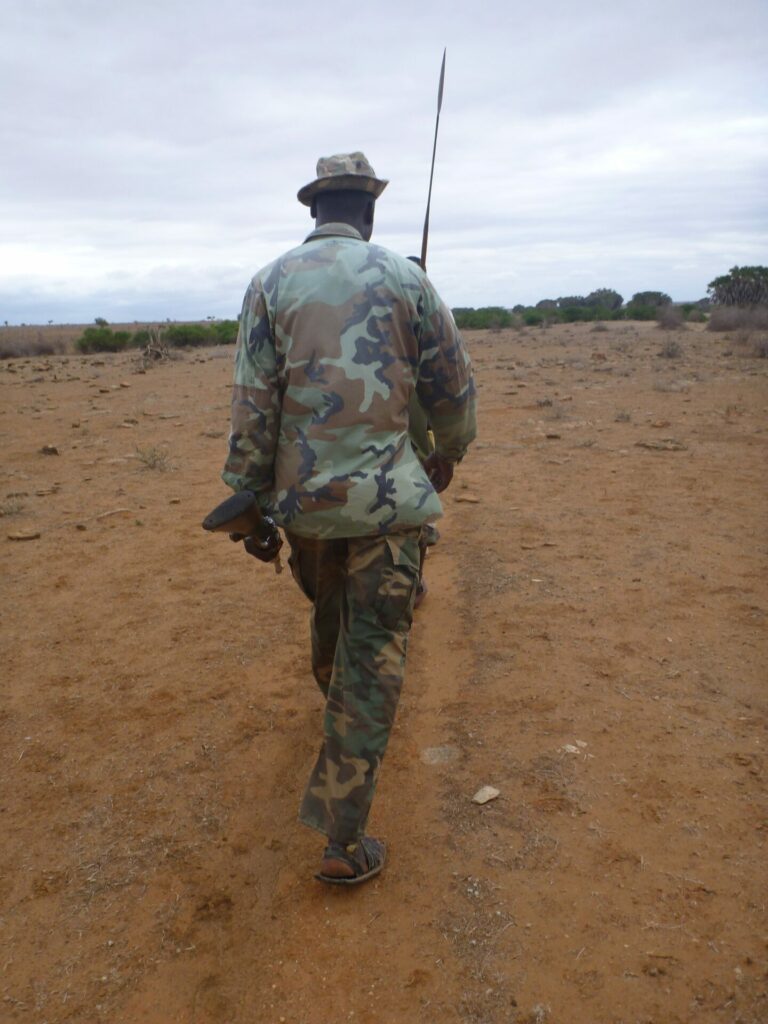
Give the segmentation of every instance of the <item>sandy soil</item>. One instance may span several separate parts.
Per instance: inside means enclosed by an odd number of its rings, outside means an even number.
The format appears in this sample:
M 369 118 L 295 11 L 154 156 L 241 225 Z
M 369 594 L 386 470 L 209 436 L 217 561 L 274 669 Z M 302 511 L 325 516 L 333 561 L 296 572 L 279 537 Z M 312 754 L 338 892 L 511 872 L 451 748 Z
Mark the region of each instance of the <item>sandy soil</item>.
M 480 383 L 481 435 L 447 496 L 441 541 L 427 563 L 431 590 L 413 629 L 406 687 L 370 824 L 391 844 L 386 873 L 363 889 L 337 892 L 312 880 L 322 840 L 296 823 L 296 808 L 317 744 L 321 704 L 308 671 L 306 605 L 287 573 L 277 577 L 222 537 L 204 535 L 199 521 L 227 493 L 218 480 L 227 432 L 231 349 L 196 353 L 138 374 L 132 355 L 15 360 L 1 364 L 3 697 L 0 721 L 2 864 L 0 880 L 0 1017 L 1 1021 L 169 1024 L 411 1024 L 755 1024 L 768 1020 L 765 749 L 766 699 L 766 361 L 698 327 L 679 334 L 680 358 L 657 355 L 667 337 L 653 325 L 619 325 L 598 333 L 587 325 L 468 336 Z M 484 783 L 500 789 L 499 799 L 480 807 L 470 797 Z

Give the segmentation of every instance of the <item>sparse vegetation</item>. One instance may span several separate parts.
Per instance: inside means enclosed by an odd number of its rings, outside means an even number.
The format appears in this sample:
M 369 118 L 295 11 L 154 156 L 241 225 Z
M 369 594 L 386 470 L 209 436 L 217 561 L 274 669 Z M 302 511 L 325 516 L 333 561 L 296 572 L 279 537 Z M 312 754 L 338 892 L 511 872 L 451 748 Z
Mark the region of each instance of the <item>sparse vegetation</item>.
M 0 502 L 0 517 L 9 517 L 17 515 L 23 510 L 24 506 L 19 497 L 11 496 Z
M 63 353 L 69 349 L 69 339 L 49 327 L 41 328 L 37 330 L 33 328 L 15 328 L 6 326 L 0 332 L 0 359 L 47 356 Z
M 712 331 L 723 332 L 742 330 L 768 330 L 768 305 L 760 305 L 753 307 L 727 306 L 714 306 L 711 312 L 707 329 Z
M 149 446 L 145 448 L 136 447 L 136 456 L 144 468 L 164 472 L 170 471 L 173 467 L 168 452 L 164 449 L 157 446 Z
M 659 328 L 667 330 L 681 330 L 685 329 L 684 313 L 681 307 L 670 304 L 666 304 L 658 307 L 656 317 Z
M 683 349 L 679 342 L 675 339 L 666 339 L 658 353 L 662 358 L 671 359 L 675 359 L 680 358 L 683 354 Z

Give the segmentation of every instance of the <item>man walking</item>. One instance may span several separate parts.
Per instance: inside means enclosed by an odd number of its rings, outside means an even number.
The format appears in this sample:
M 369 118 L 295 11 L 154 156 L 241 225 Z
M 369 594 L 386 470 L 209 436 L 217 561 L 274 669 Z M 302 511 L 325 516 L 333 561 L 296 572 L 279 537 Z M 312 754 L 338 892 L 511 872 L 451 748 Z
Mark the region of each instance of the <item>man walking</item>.
M 317 878 L 332 884 L 358 884 L 381 871 L 385 846 L 364 831 L 402 686 L 407 642 L 419 572 L 421 527 L 442 515 L 439 497 L 475 434 L 474 390 L 470 362 L 451 315 L 418 265 L 371 243 L 375 204 L 388 182 L 378 179 L 362 152 L 319 159 L 316 179 L 299 191 L 298 199 L 310 208 L 316 225 L 305 241 L 257 273 L 245 293 L 236 350 L 229 454 L 222 477 L 235 491 L 254 490 L 262 508 L 286 531 L 293 577 L 311 602 L 312 671 L 326 701 L 323 744 L 302 800 L 299 820 L 328 837 Z M 414 392 L 429 417 L 437 448 L 422 467 L 409 440 L 408 406 Z M 267 547 L 245 540 L 246 550 L 267 562 L 275 557 L 281 544 L 278 534 Z

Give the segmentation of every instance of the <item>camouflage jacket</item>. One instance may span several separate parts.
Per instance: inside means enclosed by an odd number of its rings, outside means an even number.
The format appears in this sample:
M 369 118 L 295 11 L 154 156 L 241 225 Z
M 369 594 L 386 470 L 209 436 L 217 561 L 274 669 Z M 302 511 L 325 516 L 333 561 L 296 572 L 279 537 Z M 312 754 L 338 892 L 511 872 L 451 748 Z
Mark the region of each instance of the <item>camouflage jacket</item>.
M 261 504 L 281 525 L 302 536 L 321 538 L 363 536 L 416 526 L 441 514 L 441 503 L 422 468 L 410 442 L 408 408 L 414 389 L 430 420 L 438 453 L 451 460 L 460 460 L 475 435 L 474 386 L 469 358 L 451 315 L 418 265 L 374 244 L 364 242 L 356 230 L 345 224 L 327 224 L 309 234 L 307 240 L 257 273 L 246 291 L 240 321 L 235 361 L 229 454 L 221 477 L 235 490 L 251 489 L 261 496 Z

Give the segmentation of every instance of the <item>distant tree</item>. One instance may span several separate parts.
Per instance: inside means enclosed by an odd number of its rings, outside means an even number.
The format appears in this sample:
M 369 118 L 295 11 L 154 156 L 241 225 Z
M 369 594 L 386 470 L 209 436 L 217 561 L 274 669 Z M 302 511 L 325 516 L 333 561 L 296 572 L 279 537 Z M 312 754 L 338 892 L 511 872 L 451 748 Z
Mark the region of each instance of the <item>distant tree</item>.
M 557 302 L 557 306 L 559 309 L 572 308 L 578 308 L 586 306 L 586 299 L 582 296 L 566 296 L 558 298 Z
M 516 304 L 512 309 L 512 313 L 519 315 L 525 312 L 528 307 L 522 304 Z M 6 323 L 7 325 L 7 320 Z
M 619 293 L 612 289 L 606 288 L 601 288 L 592 292 L 586 297 L 585 302 L 589 307 L 606 309 L 612 311 L 619 309 L 623 303 L 623 298 Z
M 105 318 L 101 317 L 96 317 L 94 322 L 97 327 L 103 328 L 108 326 L 108 322 Z
M 558 304 L 556 300 L 548 299 L 543 299 L 536 303 L 535 309 L 543 311 L 552 311 L 558 309 Z
M 708 292 L 714 304 L 729 306 L 748 306 L 768 304 L 768 268 L 761 266 L 741 267 L 735 266 L 725 275 L 715 278 L 708 286 Z
M 632 296 L 631 304 L 637 306 L 649 306 L 656 307 L 672 303 L 672 300 L 670 296 L 660 291 L 646 291 L 637 293 Z

